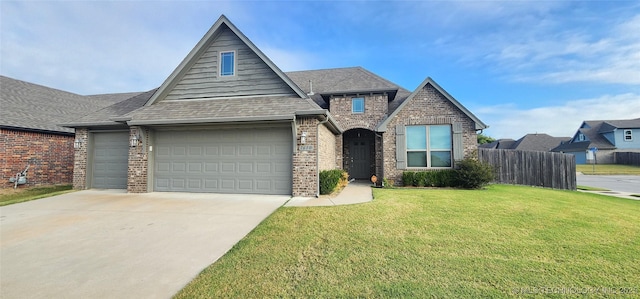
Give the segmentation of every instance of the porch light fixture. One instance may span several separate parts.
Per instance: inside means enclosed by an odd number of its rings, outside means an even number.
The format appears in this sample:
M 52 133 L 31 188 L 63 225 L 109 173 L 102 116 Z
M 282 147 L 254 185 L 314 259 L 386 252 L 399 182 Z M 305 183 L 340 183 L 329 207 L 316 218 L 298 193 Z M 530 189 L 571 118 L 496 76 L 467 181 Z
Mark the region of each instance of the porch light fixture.
M 130 146 L 133 147 L 137 147 L 139 143 L 140 137 L 136 134 L 134 135 L 132 135 L 130 141 Z
M 307 132 L 302 132 L 300 139 L 300 143 L 302 144 L 306 144 L 306 142 Z
M 79 139 L 75 139 L 74 144 L 73 142 L 74 148 L 75 149 L 79 149 L 81 146 L 82 145 L 82 141 Z

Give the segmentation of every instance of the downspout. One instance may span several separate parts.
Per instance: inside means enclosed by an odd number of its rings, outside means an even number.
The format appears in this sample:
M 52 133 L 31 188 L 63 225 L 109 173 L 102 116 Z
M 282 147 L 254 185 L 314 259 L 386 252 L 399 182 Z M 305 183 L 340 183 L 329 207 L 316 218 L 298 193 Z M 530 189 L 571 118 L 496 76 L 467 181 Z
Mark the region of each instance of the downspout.
M 320 189 L 320 181 L 319 174 L 320 170 L 319 163 L 319 145 L 320 141 L 319 134 L 319 129 L 320 125 L 322 125 L 328 122 L 329 118 L 330 117 L 326 116 L 325 117 L 323 121 L 319 122 L 316 128 L 316 158 L 317 178 L 317 187 L 316 198 L 318 198 L 320 194 L 319 195 Z

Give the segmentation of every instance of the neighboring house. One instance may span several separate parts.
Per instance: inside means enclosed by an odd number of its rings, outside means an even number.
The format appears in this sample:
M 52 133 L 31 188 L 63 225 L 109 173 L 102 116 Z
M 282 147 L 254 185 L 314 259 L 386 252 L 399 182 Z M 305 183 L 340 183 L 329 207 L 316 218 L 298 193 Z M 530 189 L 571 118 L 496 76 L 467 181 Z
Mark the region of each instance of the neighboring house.
M 299 196 L 317 196 L 319 171 L 340 168 L 347 170 L 352 178 L 368 179 L 373 175 L 400 182 L 403 170 L 449 169 L 477 147 L 476 132 L 488 127 L 431 79 L 427 77 L 414 92 L 410 92 L 360 67 L 284 73 L 225 17 L 221 16 L 218 20 L 160 87 L 73 121 L 65 126 L 75 128 L 80 145 L 75 154 L 74 187 L 79 189 L 92 188 L 125 188 L 130 192 L 170 191 L 190 192 L 284 194 Z
M 528 134 L 517 140 L 509 139 L 500 139 L 490 143 L 479 145 L 479 148 L 498 149 L 506 149 L 528 151 L 550 151 L 562 143 L 570 140 L 570 137 L 554 137 L 547 134 L 542 134 L 537 133 L 533 134 Z
M 595 158 L 595 162 L 599 164 L 610 164 L 615 163 L 613 155 L 614 152 L 640 152 L 640 118 L 635 119 L 621 120 L 600 120 L 584 121 L 569 142 L 562 143 L 551 151 L 560 152 L 575 155 L 577 164 L 593 163 L 591 160 Z M 592 149 L 597 149 L 594 157 Z
M 88 96 L 83 96 L 22 81 L 0 75 L 0 188 L 13 187 L 9 182 L 9 178 L 14 176 L 28 165 L 27 180 L 29 186 L 60 184 L 72 184 L 74 152 L 73 148 L 74 136 L 74 129 L 60 126 L 59 124 L 79 117 L 113 103 L 131 97 L 133 94 L 119 94 Z

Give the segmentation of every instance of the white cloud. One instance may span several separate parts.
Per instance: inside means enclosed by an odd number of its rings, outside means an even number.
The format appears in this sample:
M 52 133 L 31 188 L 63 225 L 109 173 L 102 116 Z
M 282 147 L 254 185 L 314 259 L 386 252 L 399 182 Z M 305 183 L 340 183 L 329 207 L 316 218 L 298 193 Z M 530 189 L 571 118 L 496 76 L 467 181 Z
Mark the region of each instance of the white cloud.
M 640 94 L 627 93 L 618 95 L 608 95 L 595 98 L 570 101 L 560 105 L 534 108 L 530 109 L 520 109 L 516 105 L 511 104 L 482 107 L 474 110 L 475 114 L 491 126 L 485 132 L 486 134 L 495 138 L 508 138 L 517 139 L 529 133 L 545 133 L 556 137 L 572 136 L 583 121 L 589 120 L 631 119 L 640 117 Z

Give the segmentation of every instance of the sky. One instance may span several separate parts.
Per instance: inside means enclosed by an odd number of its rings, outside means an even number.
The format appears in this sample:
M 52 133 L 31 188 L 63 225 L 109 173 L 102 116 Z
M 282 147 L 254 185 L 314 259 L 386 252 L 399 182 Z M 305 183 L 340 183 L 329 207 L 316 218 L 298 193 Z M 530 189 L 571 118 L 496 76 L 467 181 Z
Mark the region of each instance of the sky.
M 6 76 L 83 95 L 94 94 L 145 91 L 159 87 L 221 15 L 225 15 L 284 72 L 291 71 L 361 66 L 413 92 L 425 78 L 430 77 L 490 127 L 482 133 L 495 138 L 519 138 L 529 133 L 545 133 L 555 136 L 573 136 L 583 120 L 628 119 L 640 117 L 640 1 L 287 1 L 0 1 L 0 74 Z

